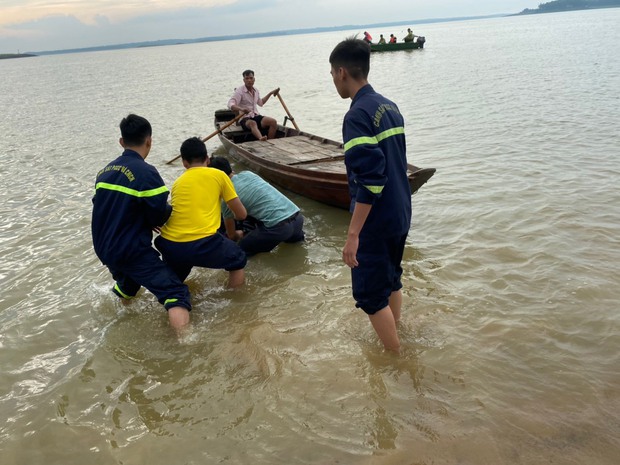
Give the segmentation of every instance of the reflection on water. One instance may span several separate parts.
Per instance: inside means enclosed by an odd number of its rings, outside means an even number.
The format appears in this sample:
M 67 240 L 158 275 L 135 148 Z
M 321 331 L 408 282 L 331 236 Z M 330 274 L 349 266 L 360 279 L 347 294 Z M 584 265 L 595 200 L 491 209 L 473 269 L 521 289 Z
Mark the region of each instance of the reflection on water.
M 403 262 L 405 303 L 400 331 L 403 353 L 398 357 L 384 352 L 365 316 L 352 305 L 349 271 L 340 260 L 349 214 L 290 194 L 306 216 L 306 243 L 281 246 L 248 262 L 246 287 L 236 292 L 225 289 L 225 272 L 196 269 L 188 280 L 193 297 L 192 328 L 176 338 L 155 298 L 147 292 L 125 307 L 110 294 L 111 278 L 91 251 L 90 205 L 96 171 L 118 153 L 118 122 L 130 110 L 149 117 L 154 129 L 154 148 L 149 158 L 170 185 L 183 170 L 179 164 L 166 165 L 186 137 L 211 134 L 213 111 L 223 107 L 247 66 L 257 70 L 257 87 L 264 91 L 278 86 L 301 128 L 336 140 L 349 103 L 338 98 L 330 80 L 327 58 L 333 45 L 349 32 L 259 39 L 261 47 L 249 48 L 241 41 L 45 57 L 1 63 L 0 103 L 9 110 L 0 121 L 0 175 L 3 185 L 0 230 L 2 292 L 0 296 L 0 414 L 0 446 L 4 463 L 192 463 L 423 464 L 616 463 L 620 448 L 617 354 L 620 341 L 617 311 L 620 251 L 617 219 L 620 215 L 617 94 L 620 61 L 616 52 L 618 9 L 425 25 L 426 49 L 413 53 L 372 55 L 371 79 L 376 88 L 397 101 L 406 118 L 410 161 L 438 168 L 437 175 L 413 197 L 414 219 Z M 565 38 L 576 30 L 591 30 L 588 43 L 575 42 L 567 54 Z M 281 121 L 285 112 L 272 100 L 263 110 Z M 223 154 L 219 142 L 207 142 L 210 153 Z M 153 70 L 136 81 L 135 68 Z M 525 34 L 535 46 L 519 47 Z

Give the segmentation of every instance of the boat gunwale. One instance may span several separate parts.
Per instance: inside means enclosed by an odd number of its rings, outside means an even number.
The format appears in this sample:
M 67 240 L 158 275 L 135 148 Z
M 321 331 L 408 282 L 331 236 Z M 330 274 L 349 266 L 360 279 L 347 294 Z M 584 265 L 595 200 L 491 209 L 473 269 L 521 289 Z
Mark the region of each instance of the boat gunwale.
M 248 131 L 228 130 L 219 130 L 220 126 L 229 122 L 231 118 L 227 119 L 219 118 L 216 110 L 214 124 L 218 132 L 218 137 L 231 157 L 244 164 L 250 169 L 283 188 L 316 201 L 336 207 L 348 209 L 350 204 L 348 178 L 344 161 L 344 152 L 334 157 L 327 157 L 323 159 L 300 161 L 293 164 L 279 163 L 254 154 L 242 144 L 249 142 L 256 142 L 255 139 L 242 142 L 235 142 L 234 136 L 240 134 L 248 134 Z M 407 173 L 412 195 L 416 193 L 435 173 L 435 168 L 420 168 L 407 162 Z M 342 143 L 306 132 L 291 128 L 278 124 L 278 134 L 283 134 L 279 139 L 301 137 L 327 144 L 343 149 Z M 342 172 L 319 171 L 315 168 L 323 163 L 333 163 L 342 161 Z M 308 169 L 309 165 L 316 169 Z M 224 112 L 222 114 L 231 115 Z
M 382 44 L 374 43 L 370 44 L 371 52 L 397 51 L 413 50 L 424 49 L 424 43 L 420 43 L 416 41 L 417 42 L 399 42 L 391 44 L 389 43 Z

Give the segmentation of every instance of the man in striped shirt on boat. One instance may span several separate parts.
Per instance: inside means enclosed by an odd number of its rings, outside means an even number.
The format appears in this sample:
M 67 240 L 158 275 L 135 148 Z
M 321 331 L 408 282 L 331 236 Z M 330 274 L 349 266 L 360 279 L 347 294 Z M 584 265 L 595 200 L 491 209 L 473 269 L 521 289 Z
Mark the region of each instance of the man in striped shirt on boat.
M 370 65 L 370 46 L 360 39 L 351 38 L 343 41 L 335 47 L 329 58 L 334 85 L 342 98 L 349 98 L 353 101 L 343 121 L 343 134 L 345 157 L 351 200 L 352 215 L 343 252 L 343 261 L 351 268 L 353 296 L 357 306 L 367 313 L 374 329 L 387 350 L 399 352 L 400 344 L 396 326 L 400 318 L 402 302 L 401 264 L 405 243 L 411 220 L 411 192 L 407 177 L 406 145 L 404 131 L 404 121 L 396 104 L 377 93 L 367 81 Z
M 272 95 L 277 95 L 280 89 L 277 88 L 268 93 L 265 97 L 261 98 L 258 89 L 254 87 L 255 80 L 254 71 L 250 70 L 246 70 L 242 72 L 244 85 L 237 88 L 228 103 L 229 109 L 238 113 L 245 113 L 245 116 L 238 123 L 243 129 L 251 131 L 254 136 L 259 140 L 274 139 L 277 129 L 277 123 L 275 119 L 271 117 L 260 115 L 258 110 L 258 106 L 263 107 Z M 263 131 L 267 131 L 267 136 L 263 135 Z

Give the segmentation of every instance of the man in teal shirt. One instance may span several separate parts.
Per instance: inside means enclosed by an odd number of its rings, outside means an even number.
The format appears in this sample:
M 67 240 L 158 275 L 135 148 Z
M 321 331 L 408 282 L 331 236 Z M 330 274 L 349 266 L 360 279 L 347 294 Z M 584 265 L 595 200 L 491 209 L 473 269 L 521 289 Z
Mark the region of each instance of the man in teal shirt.
M 226 205 L 221 206 L 227 235 L 231 239 L 239 241 L 239 246 L 245 251 L 247 256 L 270 251 L 282 242 L 291 243 L 299 242 L 304 240 L 303 224 L 304 218 L 299 209 L 293 202 L 253 172 L 245 171 L 234 173 L 227 159 L 220 157 L 213 157 L 210 162 L 209 167 L 219 169 L 230 176 L 238 196 L 246 209 L 248 216 L 257 220 L 257 227 L 245 233 L 236 229 L 233 215 Z

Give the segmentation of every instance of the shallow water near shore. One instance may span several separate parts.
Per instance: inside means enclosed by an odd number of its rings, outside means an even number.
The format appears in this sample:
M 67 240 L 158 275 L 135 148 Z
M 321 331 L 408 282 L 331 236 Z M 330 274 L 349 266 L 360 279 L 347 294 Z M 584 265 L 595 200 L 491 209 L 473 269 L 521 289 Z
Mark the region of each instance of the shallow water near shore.
M 6 60 L 0 63 L 0 134 L 1 178 L 0 269 L 0 450 L 3 464 L 199 464 L 522 464 L 543 463 L 613 465 L 620 454 L 619 290 L 620 274 L 620 157 L 620 57 L 618 53 L 620 8 L 423 25 L 413 31 L 426 36 L 425 50 L 372 54 L 370 81 L 376 89 L 397 102 L 405 118 L 410 162 L 438 172 L 413 198 L 414 218 L 404 257 L 404 300 L 401 356 L 384 353 L 366 317 L 352 302 L 349 271 L 340 260 L 349 214 L 288 193 L 305 215 L 307 241 L 252 258 L 247 268 L 247 284 L 239 291 L 226 290 L 223 272 L 195 269 L 189 279 L 194 305 L 191 328 L 177 338 L 169 329 L 165 313 L 149 292 L 124 307 L 110 294 L 111 278 L 93 252 L 89 230 L 95 172 L 120 153 L 118 123 L 130 111 L 148 117 L 154 128 L 154 147 L 147 161 L 157 167 L 169 186 L 183 170 L 180 164 L 165 165 L 186 137 L 210 135 L 214 110 L 223 108 L 246 67 L 256 70 L 256 86 L 264 94 L 277 86 L 301 129 L 337 140 L 348 101 L 340 100 L 329 77 L 328 53 L 349 31 L 320 34 Z M 274 98 L 262 111 L 282 121 L 285 113 Z M 215 137 L 206 143 L 211 153 L 226 155 Z M 404 35 L 395 28 L 368 32 Z M 574 31 L 589 31 L 582 41 Z

